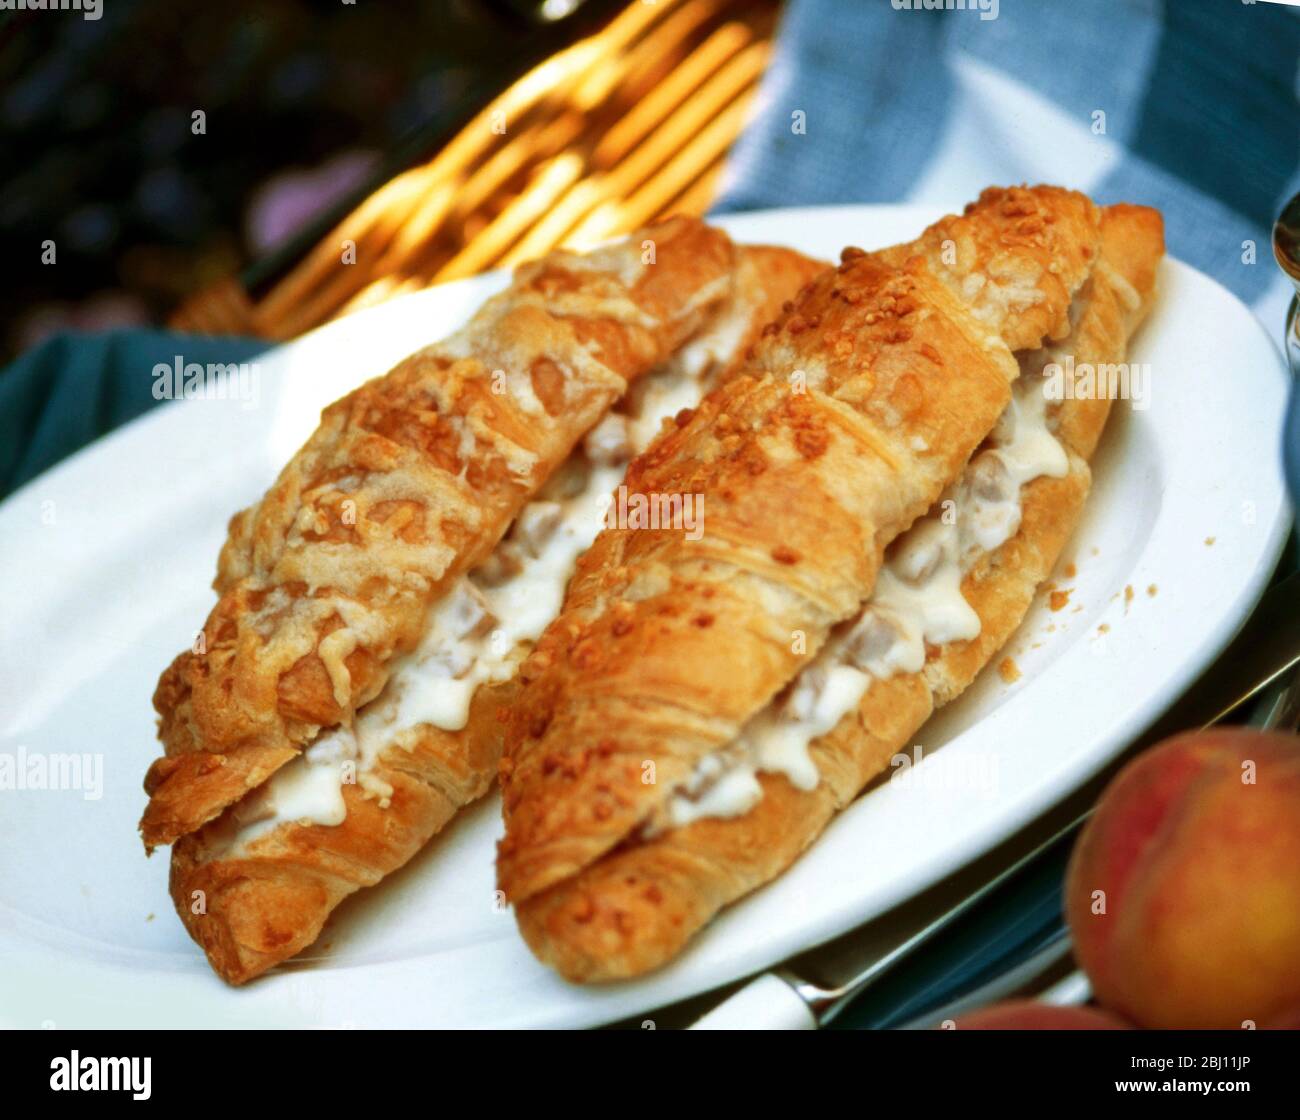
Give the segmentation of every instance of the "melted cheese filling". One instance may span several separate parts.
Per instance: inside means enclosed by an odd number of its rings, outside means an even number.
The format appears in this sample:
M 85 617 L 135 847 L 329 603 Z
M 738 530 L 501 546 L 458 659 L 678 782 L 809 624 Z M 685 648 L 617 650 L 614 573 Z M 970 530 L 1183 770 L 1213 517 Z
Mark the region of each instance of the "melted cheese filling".
M 419 647 L 394 660 L 385 689 L 359 712 L 352 726 L 331 728 L 230 811 L 218 850 L 232 855 L 284 822 L 338 826 L 347 818 L 342 786 L 355 783 L 386 808 L 393 789 L 373 772 L 381 752 L 415 740 L 427 725 L 452 732 L 465 728 L 478 686 L 510 679 L 529 648 L 558 614 L 578 556 L 591 545 L 602 525 L 611 494 L 623 479 L 627 461 L 650 444 L 665 420 L 699 404 L 714 368 L 737 351 L 749 319 L 738 307 L 685 346 L 673 360 L 635 384 L 620 411 L 610 412 L 589 432 L 581 446 L 518 515 L 509 532 L 485 563 L 459 580 L 432 611 Z
M 748 812 L 762 796 L 758 773 L 782 773 L 797 789 L 813 790 L 821 779 L 808 747 L 857 708 L 871 681 L 924 669 L 927 647 L 978 637 L 981 619 L 960 592 L 963 579 L 980 558 L 1013 537 L 1020 527 L 1022 488 L 1037 477 L 1064 477 L 1069 471 L 1069 456 L 1050 430 L 1042 377 L 1024 371 L 1013 387 L 1012 398 L 986 442 L 934 508 L 891 545 L 871 597 L 856 617 L 839 626 L 817 655 L 781 695 L 747 723 L 735 743 L 701 760 L 686 783 L 671 794 L 664 821 L 651 823 L 647 835 L 707 817 L 735 817 Z

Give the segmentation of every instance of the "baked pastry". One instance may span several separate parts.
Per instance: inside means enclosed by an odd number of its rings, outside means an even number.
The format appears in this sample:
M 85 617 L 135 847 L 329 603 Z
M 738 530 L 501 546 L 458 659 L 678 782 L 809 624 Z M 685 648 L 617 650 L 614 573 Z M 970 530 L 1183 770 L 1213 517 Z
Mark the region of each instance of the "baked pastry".
M 205 825 L 176 839 L 172 857 L 171 891 L 178 913 L 219 974 L 234 984 L 250 979 L 314 942 L 329 914 L 344 898 L 402 866 L 465 805 L 484 794 L 495 776 L 501 747 L 501 715 L 514 695 L 513 674 L 542 629 L 558 612 L 572 563 L 599 530 L 602 499 L 620 482 L 627 458 L 652 439 L 661 419 L 697 402 L 705 387 L 822 265 L 789 250 L 737 246 L 731 249 L 720 293 L 695 320 L 704 324 L 685 342 L 675 333 L 667 344 L 673 355 L 646 374 L 593 428 L 589 413 L 554 413 L 545 422 L 591 428 L 518 514 L 505 538 L 468 573 L 442 579 L 415 648 L 387 664 L 386 682 L 374 699 L 358 704 L 354 718 L 321 732 L 304 751 Z M 656 239 L 660 269 L 666 257 L 663 233 L 652 229 L 614 253 L 640 252 L 643 239 Z M 598 308 L 621 322 L 629 318 L 611 296 Z M 543 303 L 551 314 L 558 305 L 550 292 Z M 618 263 L 606 253 L 596 261 Z
M 287 763 L 324 728 L 349 724 L 358 708 L 380 693 L 392 659 L 416 646 L 432 605 L 461 574 L 485 559 L 519 510 L 631 382 L 672 355 L 728 293 L 734 250 L 724 233 L 679 217 L 588 257 L 559 252 L 519 269 L 510 288 L 487 303 L 457 335 L 421 351 L 324 410 L 320 426 L 257 505 L 233 518 L 214 584 L 219 596 L 194 648 L 181 654 L 162 676 L 155 697 L 166 756 L 151 767 L 145 783 L 150 799 L 140 826 L 146 847 L 167 844 L 203 825 Z M 640 242 L 654 245 L 653 265 Z
M 656 444 L 629 472 L 644 485 L 695 485 L 707 495 L 707 533 L 699 545 L 663 534 L 605 532 L 582 563 L 561 615 L 530 659 L 502 767 L 507 831 L 498 855 L 499 878 L 534 954 L 574 981 L 636 976 L 669 960 L 719 909 L 782 872 L 908 740 L 933 709 L 959 693 L 1015 629 L 1076 522 L 1090 480 L 1086 463 L 1105 421 L 1109 400 L 1044 400 L 1041 369 L 1068 350 L 1079 361 L 1121 361 L 1128 336 L 1149 305 L 1162 244 L 1159 215 L 1134 206 L 1098 210 L 1076 193 L 1036 188 L 985 192 L 963 217 L 944 219 L 915 242 L 868 257 L 850 253 L 836 275 L 800 300 L 741 373 L 678 432 Z M 794 367 L 807 375 L 804 401 L 780 390 Z M 746 398 L 763 391 L 776 403 L 757 415 Z M 834 453 L 852 431 L 856 456 Z

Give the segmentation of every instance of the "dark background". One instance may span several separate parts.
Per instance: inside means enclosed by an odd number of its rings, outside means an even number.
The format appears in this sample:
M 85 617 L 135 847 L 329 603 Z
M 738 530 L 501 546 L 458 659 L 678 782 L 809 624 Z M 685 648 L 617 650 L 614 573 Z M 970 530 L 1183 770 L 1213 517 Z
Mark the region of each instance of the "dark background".
M 274 264 L 274 253 L 315 217 L 362 197 L 396 170 L 429 156 L 455 128 L 529 66 L 594 27 L 620 5 L 598 0 L 399 0 L 345 4 L 340 0 L 102 0 L 100 20 L 72 10 L 0 13 L 0 243 L 6 244 L 7 293 L 0 325 L 0 364 L 60 329 L 160 323 L 185 295 L 251 263 Z M 42 242 L 55 241 L 56 265 L 42 264 Z M 206 113 L 206 134 L 192 132 L 193 110 Z

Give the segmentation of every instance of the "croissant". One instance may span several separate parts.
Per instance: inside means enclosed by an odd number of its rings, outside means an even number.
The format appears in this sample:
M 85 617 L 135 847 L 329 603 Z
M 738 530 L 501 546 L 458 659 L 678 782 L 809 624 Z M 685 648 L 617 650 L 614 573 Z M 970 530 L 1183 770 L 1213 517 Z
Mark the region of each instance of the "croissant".
M 1109 400 L 1044 402 L 1040 369 L 1066 350 L 1083 360 L 1116 361 L 1149 303 L 1162 241 L 1158 214 L 1129 206 L 1100 212 L 1081 196 L 1051 188 L 986 191 L 963 217 L 944 219 L 915 242 L 868 257 L 850 252 L 835 278 L 800 300 L 738 377 L 738 396 L 801 366 L 822 416 L 841 417 L 822 392 L 866 421 L 872 437 L 827 477 L 820 470 L 843 429 L 799 423 L 783 445 L 737 413 L 727 385 L 683 430 L 653 446 L 631 473 L 690 480 L 706 493 L 709 553 L 687 542 L 607 531 L 580 565 L 561 616 L 532 654 L 502 767 L 506 829 L 498 857 L 499 877 L 533 953 L 574 981 L 636 976 L 669 960 L 719 909 L 782 872 L 907 741 L 933 709 L 960 693 L 1017 625 L 1075 523 L 1088 487 L 1087 460 L 1104 425 Z M 805 477 L 781 506 L 772 476 L 790 464 Z M 740 503 L 753 512 L 744 539 L 727 517 Z M 979 327 L 997 334 L 972 351 L 959 345 Z M 860 371 L 865 384 L 838 377 L 838 359 Z M 917 378 L 901 408 L 898 370 Z M 901 323 L 896 285 L 914 283 Z M 761 547 L 784 562 L 780 568 L 754 562 Z M 1002 372 L 1013 349 L 1019 360 L 1003 382 L 987 371 Z M 728 592 L 743 581 L 749 609 Z M 940 316 L 965 330 L 938 332 Z M 840 305 L 851 292 L 857 319 Z M 803 531 L 820 517 L 821 536 Z
M 626 458 L 651 440 L 662 418 L 696 402 L 704 389 L 822 265 L 789 250 L 735 246 L 722 299 L 711 304 L 701 329 L 647 374 L 596 424 L 518 514 L 505 538 L 470 572 L 451 581 L 428 613 L 417 647 L 389 663 L 386 683 L 375 698 L 358 706 L 355 718 L 318 736 L 309 748 L 206 825 L 179 838 L 174 846 L 169 887 L 178 913 L 220 976 L 242 984 L 316 940 L 327 917 L 342 900 L 402 866 L 464 806 L 486 793 L 496 773 L 504 728 L 500 720 L 516 693 L 514 674 L 531 644 L 558 611 L 572 562 L 598 531 L 601 498 L 621 480 Z M 558 414 L 546 423 L 580 423 L 568 414 Z
M 559 251 L 519 269 L 509 289 L 489 301 L 459 333 L 412 356 L 324 410 L 320 426 L 257 505 L 233 518 L 214 585 L 220 597 L 192 650 L 182 653 L 162 676 L 155 697 L 165 755 L 149 769 L 141 831 L 146 847 L 169 843 L 205 824 L 296 756 L 323 729 L 350 724 L 357 710 L 382 690 L 392 660 L 417 645 L 431 606 L 462 573 L 484 560 L 517 513 L 586 432 L 635 379 L 668 358 L 726 295 L 735 262 L 727 236 L 692 219 L 675 218 L 587 257 Z

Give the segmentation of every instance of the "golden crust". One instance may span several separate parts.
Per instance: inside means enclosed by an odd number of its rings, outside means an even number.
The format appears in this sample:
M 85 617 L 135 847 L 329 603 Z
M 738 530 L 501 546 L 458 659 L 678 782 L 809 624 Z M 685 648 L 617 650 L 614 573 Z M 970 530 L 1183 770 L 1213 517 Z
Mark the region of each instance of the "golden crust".
M 178 914 L 219 975 L 231 983 L 243 983 L 302 950 L 317 938 L 328 916 L 348 895 L 375 883 L 407 862 L 463 807 L 484 794 L 495 777 L 504 735 L 503 717 L 518 694 L 518 682 L 512 679 L 475 691 L 466 727 L 451 732 L 426 724 L 395 737 L 366 775 L 367 788 L 391 786 L 391 802 L 384 808 L 354 785 L 343 789 L 348 816 L 340 826 L 285 823 L 241 848 L 237 859 L 227 848 L 242 806 L 232 806 L 221 818 L 177 841 L 172 854 L 171 891 Z M 741 323 L 734 344 L 735 357 L 743 353 L 789 297 L 826 266 L 787 249 L 739 246 L 730 296 L 715 309 L 712 319 Z M 194 909 L 197 896 L 204 900 L 199 913 Z
M 516 905 L 575 875 L 633 838 L 703 758 L 735 738 L 741 726 L 810 660 L 835 624 L 852 614 L 871 591 L 885 546 L 936 500 L 1001 414 L 1017 371 L 1002 335 L 1038 344 L 1064 320 L 1099 239 L 1097 212 L 1084 197 L 1049 188 L 986 193 L 965 217 L 940 224 L 957 242 L 956 266 L 930 261 L 934 230 L 912 246 L 877 257 L 847 249 L 840 268 L 814 282 L 763 338 L 743 372 L 710 395 L 695 415 L 664 435 L 628 470 L 629 491 L 704 495 L 707 530 L 698 543 L 670 530 L 607 529 L 580 562 L 561 617 L 549 628 L 523 670 L 526 687 L 513 717 L 502 769 L 506 834 L 498 853 L 498 883 Z M 1008 276 L 1018 285 L 1015 298 L 984 298 L 977 319 L 957 294 L 984 261 L 987 287 Z
M 674 218 L 587 257 L 558 252 L 519 269 L 512 287 L 487 303 L 462 332 L 415 355 L 326 409 L 319 427 L 258 505 L 233 519 L 215 583 L 220 597 L 203 628 L 203 652 L 184 652 L 164 674 L 155 696 L 165 751 L 145 780 L 151 799 L 140 826 L 147 847 L 170 842 L 204 824 L 290 759 L 322 728 L 345 723 L 384 686 L 391 657 L 415 645 L 429 607 L 453 580 L 488 554 L 517 511 L 628 384 L 668 356 L 724 297 L 735 262 L 727 236 L 693 219 Z M 653 266 L 642 259 L 644 240 L 656 243 Z
M 342 787 L 347 816 L 340 825 L 285 823 L 244 846 L 237 857 L 227 854 L 230 837 L 236 825 L 227 815 L 179 839 L 172 849 L 170 890 L 177 913 L 218 974 L 232 984 L 245 983 L 314 942 L 332 911 L 347 897 L 404 865 L 465 806 L 482 796 L 490 786 L 502 746 L 501 714 L 515 696 L 513 681 L 476 692 L 466 729 L 452 733 L 425 724 L 385 751 L 367 777 L 392 789 L 385 807 L 355 784 Z
M 1088 276 L 1096 259 L 1099 212 L 1085 195 L 1054 186 L 988 188 L 958 216 L 948 216 L 928 228 L 917 241 L 880 251 L 878 259 L 897 265 L 917 253 L 981 321 L 998 321 L 1002 338 L 1013 351 L 1037 348 L 1043 339 L 1061 339 L 1069 330 L 1068 309 L 1072 295 Z
M 1144 314 L 1155 290 L 1157 269 L 1164 252 L 1163 222 L 1158 210 L 1129 204 L 1117 204 L 1104 208 L 1102 220 L 1104 252 L 1098 263 L 1101 281 L 1090 283 L 1079 296 L 1091 304 L 1093 313 L 1081 327 L 1081 336 L 1075 349 L 1077 361 L 1105 361 L 1107 356 L 1124 352 L 1118 341 L 1132 331 L 1132 317 Z M 1063 441 L 1083 458 L 1090 459 L 1105 426 L 1113 402 L 1108 395 L 1089 400 L 1074 400 L 1070 408 L 1059 411 L 1060 430 Z
M 521 931 L 535 954 L 571 981 L 610 980 L 637 975 L 665 963 L 721 908 L 782 872 L 913 736 L 935 708 L 959 693 L 1014 631 L 1075 526 L 1089 485 L 1086 455 L 1091 453 L 1106 415 L 1089 402 L 1067 401 L 1058 406 L 1059 434 L 1070 455 L 1070 471 L 1063 479 L 1040 478 L 1026 487 L 1020 531 L 967 575 L 962 593 L 982 618 L 979 638 L 942 646 L 923 671 L 872 682 L 857 710 L 810 747 L 823 781 L 812 791 L 800 791 L 780 775 L 760 774 L 763 797 L 745 816 L 704 820 L 640 841 L 634 839 L 515 906 Z M 1127 338 L 1149 307 L 1163 244 L 1159 214 L 1143 207 L 1111 207 L 1103 218 L 1103 262 L 1079 300 L 1086 310 L 1071 341 L 1077 361 L 1122 361 Z

